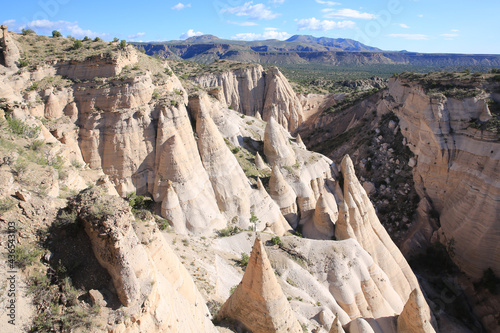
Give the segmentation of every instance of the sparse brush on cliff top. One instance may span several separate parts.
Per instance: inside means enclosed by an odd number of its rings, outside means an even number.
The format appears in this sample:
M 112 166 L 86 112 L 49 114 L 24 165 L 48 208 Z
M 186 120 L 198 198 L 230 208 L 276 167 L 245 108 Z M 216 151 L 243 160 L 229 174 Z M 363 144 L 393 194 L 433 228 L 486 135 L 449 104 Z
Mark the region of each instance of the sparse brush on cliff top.
M 111 57 L 113 52 L 119 52 L 120 46 L 116 44 L 111 44 L 100 39 L 90 40 L 86 41 L 84 46 L 81 40 L 60 37 L 56 38 L 45 36 L 40 36 L 32 34 L 18 35 L 13 35 L 20 46 L 24 54 L 24 61 L 26 61 L 26 65 L 20 67 L 25 67 L 29 64 L 31 69 L 39 65 L 52 61 L 78 60 L 81 61 L 89 57 L 103 55 Z

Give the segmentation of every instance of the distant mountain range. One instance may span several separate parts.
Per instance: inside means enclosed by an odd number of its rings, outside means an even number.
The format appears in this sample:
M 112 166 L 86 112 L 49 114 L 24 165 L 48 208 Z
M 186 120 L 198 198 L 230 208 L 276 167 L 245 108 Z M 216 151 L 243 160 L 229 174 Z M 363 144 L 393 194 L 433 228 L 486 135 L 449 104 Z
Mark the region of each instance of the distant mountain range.
M 158 55 L 166 59 L 189 60 L 201 63 L 210 63 L 217 59 L 225 59 L 246 62 L 281 65 L 306 64 L 339 65 L 345 66 L 356 65 L 395 64 L 404 64 L 416 66 L 432 66 L 436 67 L 459 66 L 478 66 L 493 67 L 500 66 L 500 55 L 464 54 L 431 54 L 402 51 L 384 51 L 375 47 L 368 46 L 352 39 L 317 37 L 306 35 L 295 35 L 284 41 L 276 40 L 251 41 L 231 40 L 221 39 L 212 35 L 203 35 L 189 38 L 183 41 L 179 40 L 161 42 L 131 43 L 144 50 L 149 55 Z

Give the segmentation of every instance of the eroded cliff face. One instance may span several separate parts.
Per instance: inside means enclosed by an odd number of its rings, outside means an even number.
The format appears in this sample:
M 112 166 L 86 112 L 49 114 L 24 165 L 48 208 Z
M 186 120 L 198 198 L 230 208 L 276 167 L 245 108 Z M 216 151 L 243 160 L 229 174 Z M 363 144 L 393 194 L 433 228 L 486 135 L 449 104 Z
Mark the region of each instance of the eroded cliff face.
M 429 96 L 418 83 L 400 79 L 390 79 L 389 92 L 394 99 L 393 110 L 400 120 L 401 131 L 408 141 L 408 145 L 417 157 L 414 173 L 415 186 L 420 196 L 428 199 L 434 209 L 439 213 L 440 229 L 435 235 L 444 244 L 453 249 L 452 259 L 465 272 L 476 279 L 481 277 L 484 271 L 490 266 L 498 276 L 500 272 L 500 225 L 497 220 L 500 215 L 500 185 L 499 181 L 500 145 L 497 135 L 490 132 L 479 130 L 471 127 L 471 122 L 477 119 L 484 121 L 491 117 L 488 107 L 483 96 L 460 99 L 448 98 L 443 95 Z
M 259 65 L 249 65 L 247 68 L 237 69 L 233 71 L 227 71 L 217 74 L 205 74 L 194 78 L 194 82 L 205 88 L 220 88 L 219 96 L 227 105 L 240 112 L 246 115 L 255 116 L 267 121 L 272 117 L 285 128 L 292 133 L 303 121 L 303 110 L 299 99 L 293 90 L 288 81 L 278 69 L 273 67 L 266 71 Z
M 111 324 L 108 328 L 108 332 L 163 332 L 167 330 L 181 332 L 218 332 L 210 320 L 210 315 L 202 297 L 189 274 L 170 248 L 154 223 L 145 225 L 133 226 L 134 218 L 128 204 L 120 198 L 107 196 L 98 188 L 84 190 L 71 204 L 71 207 L 83 221 L 86 232 L 91 242 L 94 254 L 100 263 L 111 275 L 116 292 L 128 316 L 135 319 L 118 324 Z

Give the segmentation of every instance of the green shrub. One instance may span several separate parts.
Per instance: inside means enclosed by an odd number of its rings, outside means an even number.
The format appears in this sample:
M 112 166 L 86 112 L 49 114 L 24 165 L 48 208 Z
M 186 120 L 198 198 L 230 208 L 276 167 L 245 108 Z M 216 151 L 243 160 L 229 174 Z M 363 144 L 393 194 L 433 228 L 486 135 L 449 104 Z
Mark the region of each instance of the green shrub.
M 94 42 L 98 42 L 103 40 L 102 39 L 98 37 L 95 37 Z
M 249 255 L 243 252 L 241 253 L 241 257 L 239 261 L 238 260 L 238 264 L 242 267 L 246 267 L 248 265 L 249 259 Z
M 231 150 L 233 154 L 235 154 L 239 152 L 240 150 L 240 148 L 238 147 L 236 147 Z
M 19 59 L 19 67 L 22 67 L 20 68 L 28 66 L 29 63 L 28 62 L 26 59 Z
M 8 197 L 7 197 L 4 199 L 0 200 L 0 214 L 2 214 L 8 211 L 14 207 L 15 206 L 15 202 L 12 198 Z
M 119 45 L 121 49 L 125 49 L 127 45 L 127 44 L 126 40 L 121 40 L 120 43 L 120 45 Z
M 77 39 L 77 40 L 74 41 L 73 48 L 75 50 L 80 49 L 83 45 L 82 41 L 81 41 Z
M 44 144 L 45 143 L 44 140 L 33 140 L 28 146 L 29 149 L 36 151 L 40 149 Z
M 62 35 L 59 31 L 55 30 L 53 30 L 52 33 L 52 37 L 58 38 L 56 37 L 62 37 Z
M 252 231 L 256 231 L 257 225 L 257 224 L 259 221 L 259 220 L 256 215 L 255 215 L 253 211 L 251 211 L 251 216 L 249 221 L 252 225 L 253 223 Z
M 274 245 L 283 246 L 283 244 L 279 236 L 276 236 L 271 239 L 271 243 Z
M 23 28 L 21 32 L 23 36 L 24 35 L 29 35 L 36 34 L 34 30 L 30 29 L 25 29 Z
M 83 39 L 83 41 L 90 41 L 91 39 L 87 36 L 86 35 Z
M 40 132 L 40 127 L 34 126 L 30 126 L 25 123 L 21 120 L 16 119 L 9 116 L 6 116 L 6 118 L 9 130 L 14 134 L 30 138 L 33 138 L 38 136 Z
M 158 221 L 157 222 L 158 226 L 161 231 L 163 231 L 167 230 L 170 226 L 170 224 L 168 220 L 166 219 L 162 219 Z
M 234 285 L 236 286 L 231 287 L 230 292 L 231 296 L 233 294 L 236 289 L 237 289 L 238 285 Z
M 83 167 L 83 165 L 77 161 L 76 160 L 72 160 L 71 163 L 71 164 L 74 168 L 79 169 Z
M 36 82 L 32 84 L 28 89 L 28 91 L 33 91 L 38 89 L 38 83 Z
M 239 227 L 235 226 L 232 227 L 230 226 L 227 227 L 218 231 L 217 232 L 220 237 L 226 237 L 231 236 L 237 234 L 242 231 Z
M 153 199 L 140 195 L 139 197 L 136 193 L 130 192 L 132 193 L 127 194 L 126 199 L 129 203 L 130 206 L 134 209 L 139 210 L 150 209 L 153 203 Z
M 16 245 L 14 252 L 14 260 L 17 266 L 21 268 L 25 267 L 30 266 L 35 262 L 39 260 L 42 253 L 40 249 L 35 246 L 29 245 Z
M 73 225 L 77 222 L 77 214 L 74 212 L 62 211 L 57 217 L 55 224 L 59 227 L 64 227 L 68 226 Z
M 50 158 L 47 159 L 47 165 L 51 166 L 58 171 L 62 170 L 62 169 L 64 165 L 64 161 L 62 157 L 58 155 L 58 156 Z
M 94 218 L 98 219 L 102 219 L 113 214 L 113 210 L 108 204 L 108 203 L 101 201 L 102 202 L 98 202 L 92 206 L 90 212 L 93 216 Z
M 14 164 L 13 169 L 18 177 L 20 177 L 24 175 L 28 168 L 28 163 L 24 161 L 17 161 L 15 165 Z

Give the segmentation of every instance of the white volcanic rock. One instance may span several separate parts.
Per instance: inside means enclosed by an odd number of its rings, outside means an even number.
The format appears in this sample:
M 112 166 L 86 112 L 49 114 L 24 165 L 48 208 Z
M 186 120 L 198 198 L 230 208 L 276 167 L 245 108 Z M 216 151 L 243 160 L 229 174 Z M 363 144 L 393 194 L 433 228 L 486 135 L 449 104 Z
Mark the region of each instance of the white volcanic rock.
M 211 118 L 209 113 L 201 108 L 196 121 L 196 129 L 198 136 L 198 146 L 204 167 L 207 172 L 216 196 L 218 207 L 229 219 L 235 216 L 239 217 L 238 225 L 244 229 L 248 228 L 250 215 L 250 202 L 249 197 L 250 187 L 249 182 L 237 161 L 235 156 L 231 152 L 225 143 L 223 138 Z
M 295 193 L 288 183 L 287 183 L 277 165 L 275 165 L 272 170 L 271 177 L 269 182 L 270 194 L 271 198 L 275 201 L 280 208 L 283 215 L 287 220 L 294 229 L 298 223 L 297 207 L 296 200 L 297 197 Z
M 220 87 L 220 93 L 223 97 L 223 99 L 227 105 L 240 112 L 247 115 L 253 116 L 260 113 L 264 106 L 265 90 L 265 82 L 264 71 L 261 65 L 257 65 L 245 68 L 224 72 L 217 74 L 207 74 L 196 77 L 194 80 L 203 87 Z
M 344 178 L 344 205 L 340 205 L 339 210 L 339 219 L 336 225 L 335 232 L 337 239 L 343 239 L 352 238 L 356 239 L 388 276 L 392 285 L 399 295 L 402 302 L 406 302 L 412 290 L 419 287 L 417 280 L 411 269 L 403 256 L 379 221 L 374 208 L 365 191 L 359 182 L 355 174 L 353 165 L 350 158 L 347 154 L 342 161 L 341 165 Z
M 291 87 L 288 81 L 278 69 L 274 67 L 267 70 L 267 72 L 259 65 L 255 65 L 243 68 L 216 74 L 205 74 L 194 78 L 195 82 L 205 88 L 212 87 L 220 87 L 219 93 L 227 105 L 244 114 L 268 121 L 271 117 L 275 117 L 279 123 L 289 131 L 294 131 L 301 123 L 303 119 L 303 113 L 302 106 L 299 99 Z
M 431 323 L 432 319 L 429 309 L 426 305 L 426 301 L 425 299 L 419 290 L 415 289 L 411 294 L 401 314 L 399 315 L 397 323 L 398 327 L 396 332 L 401 333 L 436 333 Z
M 256 166 L 258 170 L 269 169 L 269 168 L 265 163 L 259 153 L 257 152 L 255 156 L 255 160 L 254 161 Z
M 268 69 L 266 76 L 266 85 L 265 100 L 262 119 L 268 121 L 272 118 L 275 118 L 282 126 L 290 131 L 294 131 L 303 122 L 303 110 L 300 101 L 287 80 L 279 70 L 275 66 Z
M 124 306 L 123 310 L 136 320 L 108 326 L 108 331 L 116 333 L 161 332 L 168 330 L 179 332 L 218 332 L 210 320 L 210 315 L 202 297 L 189 274 L 170 248 L 157 228 L 146 222 L 135 231 L 132 225 L 134 218 L 127 203 L 116 197 L 110 197 L 96 189 L 90 189 L 81 193 L 72 204 L 84 222 L 85 229 L 91 241 L 94 253 L 99 262 L 111 276 L 117 293 Z
M 338 211 L 336 215 L 330 210 L 330 206 L 332 205 L 336 207 L 335 201 L 329 204 L 327 202 L 329 196 L 325 195 L 322 193 L 319 197 L 316 203 L 316 206 L 312 220 L 311 219 L 312 223 L 303 224 L 302 233 L 305 237 L 315 239 L 321 239 L 330 240 L 335 235 L 334 228 L 334 223 L 336 222 L 338 215 Z
M 419 84 L 398 78 L 389 80 L 389 91 L 394 100 L 395 112 L 399 119 L 402 133 L 408 141 L 410 148 L 418 158 L 413 170 L 416 189 L 420 196 L 429 198 L 434 208 L 440 215 L 440 223 L 445 236 L 442 243 L 453 242 L 454 252 L 453 261 L 470 276 L 477 279 L 481 277 L 485 269 L 491 267 L 497 276 L 500 276 L 500 224 L 498 220 L 500 209 L 500 147 L 496 134 L 471 128 L 470 121 L 474 119 L 487 120 L 491 115 L 484 98 L 480 96 L 461 100 L 443 97 L 439 99 L 428 96 Z
M 329 333 L 345 333 L 345 332 L 339 320 L 338 316 L 336 316 L 332 325 L 330 329 Z
M 172 185 L 172 182 L 168 182 L 166 193 L 162 202 L 161 207 L 161 215 L 167 219 L 172 224 L 178 234 L 187 234 L 188 230 L 185 222 L 186 218 L 182 209 L 180 205 L 179 199 L 176 192 Z
M 290 166 L 296 163 L 296 157 L 294 152 L 290 145 L 288 140 L 288 136 L 282 126 L 277 123 L 275 119 L 271 117 L 268 122 L 265 130 L 264 143 L 264 153 L 268 162 L 272 165 L 276 164 L 280 166 Z
M 357 318 L 350 323 L 349 328 L 349 332 L 352 333 L 380 333 L 378 332 L 380 331 L 375 332 L 374 330 L 366 320 L 362 318 Z M 383 333 L 383 332 L 379 332 L 381 333 Z
M 297 134 L 296 138 L 296 142 L 299 147 L 305 149 L 306 149 L 306 147 L 302 140 L 302 139 L 300 135 L 301 134 Z
M 250 202 L 252 202 L 254 206 L 253 212 L 258 219 L 258 222 L 256 226 L 256 230 L 261 231 L 270 231 L 279 236 L 283 235 L 287 232 L 293 230 L 282 214 L 280 208 L 274 200 L 269 195 L 264 187 L 259 177 L 257 180 L 257 190 L 252 190 L 250 198 Z
M 7 25 L 1 25 L 0 38 L 0 42 L 3 49 L 3 55 L 5 66 L 11 69 L 17 69 L 17 63 L 20 57 L 19 49 L 15 42 L 10 34 L 7 29 L 8 29 Z
M 183 136 L 182 132 L 178 132 L 166 140 L 162 145 L 158 145 L 161 150 L 153 191 L 155 200 L 160 201 L 165 200 L 166 188 L 171 183 L 176 192 L 181 206 L 184 213 L 185 221 L 173 221 L 174 226 L 180 224 L 184 224 L 189 231 L 195 233 L 205 233 L 214 229 L 222 229 L 225 225 L 225 220 L 219 210 L 213 189 L 209 178 L 203 166 L 193 137 L 187 137 L 187 142 L 183 140 Z
M 247 328 L 256 333 L 273 332 L 289 332 L 300 333 L 302 330 L 276 278 L 274 271 L 271 266 L 265 250 L 259 238 L 256 238 L 245 273 L 241 282 L 233 293 L 221 308 L 218 314 L 219 318 L 230 318 L 235 320 L 242 324 Z

